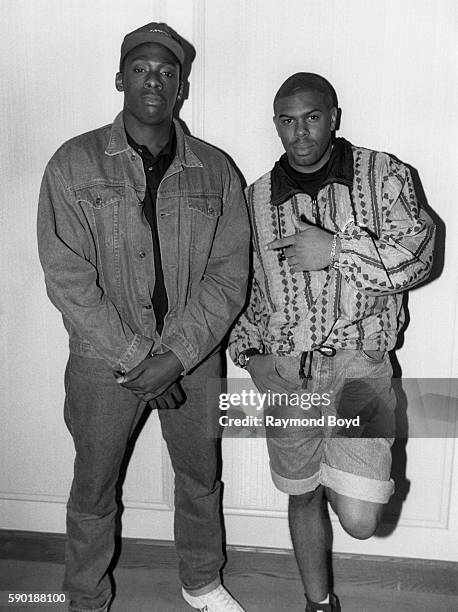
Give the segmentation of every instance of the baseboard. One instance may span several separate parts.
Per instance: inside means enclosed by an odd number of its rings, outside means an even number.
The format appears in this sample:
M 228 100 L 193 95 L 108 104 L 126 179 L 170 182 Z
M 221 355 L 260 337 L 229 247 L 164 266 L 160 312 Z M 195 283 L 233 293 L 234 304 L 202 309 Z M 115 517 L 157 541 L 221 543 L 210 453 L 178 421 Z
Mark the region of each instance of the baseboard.
M 420 592 L 447 595 L 457 595 L 458 575 L 458 564 L 453 562 L 406 558 L 335 553 L 333 559 L 334 585 L 351 585 L 359 589 L 367 585 L 399 591 Z M 65 534 L 20 531 L 0 530 L 0 559 L 8 559 L 55 563 L 64 563 Z M 299 580 L 296 564 L 292 551 L 288 550 L 248 548 L 229 546 L 227 550 L 227 563 L 224 574 L 259 573 Z M 118 565 L 126 567 L 148 567 L 152 569 L 167 566 L 176 567 L 178 562 L 173 542 L 125 538 L 121 544 Z

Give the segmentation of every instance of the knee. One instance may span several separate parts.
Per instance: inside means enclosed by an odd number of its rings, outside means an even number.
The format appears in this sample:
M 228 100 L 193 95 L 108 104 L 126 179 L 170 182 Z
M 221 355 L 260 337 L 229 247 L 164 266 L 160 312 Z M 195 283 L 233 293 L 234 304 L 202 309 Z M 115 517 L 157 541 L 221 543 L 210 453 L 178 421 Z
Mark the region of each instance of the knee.
M 370 538 L 375 532 L 379 523 L 379 513 L 375 511 L 366 511 L 362 512 L 347 512 L 339 514 L 339 521 L 346 532 L 353 537 L 357 539 L 364 540 Z
M 77 487 L 74 486 L 71 490 L 67 506 L 69 510 L 89 515 L 102 517 L 117 511 L 116 492 L 114 488 Z
M 317 489 L 302 494 L 294 495 L 289 495 L 289 502 L 290 506 L 295 507 L 305 507 L 311 504 L 316 503 L 320 503 L 323 498 L 323 487 L 319 486 Z

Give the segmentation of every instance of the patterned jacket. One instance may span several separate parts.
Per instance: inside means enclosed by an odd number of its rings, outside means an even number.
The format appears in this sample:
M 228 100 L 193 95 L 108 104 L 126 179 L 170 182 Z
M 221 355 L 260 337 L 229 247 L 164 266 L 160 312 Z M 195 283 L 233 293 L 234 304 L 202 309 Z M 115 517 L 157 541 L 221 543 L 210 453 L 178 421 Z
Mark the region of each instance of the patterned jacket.
M 389 350 L 394 347 L 397 335 L 403 323 L 402 292 L 414 286 L 428 275 L 432 262 L 435 228 L 428 214 L 419 207 L 410 171 L 406 166 L 387 154 L 354 146 L 340 137 L 335 142 L 328 177 L 314 200 L 300 190 L 277 161 L 273 169 L 247 188 L 247 197 L 253 232 L 253 269 L 248 303 L 230 335 L 229 351 L 235 362 L 240 351 L 255 347 L 262 352 L 282 355 L 297 354 L 325 345 L 336 348 Z M 296 232 L 291 217 L 293 213 L 306 221 L 339 235 L 341 243 L 340 255 L 334 266 L 320 271 L 292 273 L 286 260 L 282 260 L 277 251 L 264 251 L 264 245 L 273 240 Z

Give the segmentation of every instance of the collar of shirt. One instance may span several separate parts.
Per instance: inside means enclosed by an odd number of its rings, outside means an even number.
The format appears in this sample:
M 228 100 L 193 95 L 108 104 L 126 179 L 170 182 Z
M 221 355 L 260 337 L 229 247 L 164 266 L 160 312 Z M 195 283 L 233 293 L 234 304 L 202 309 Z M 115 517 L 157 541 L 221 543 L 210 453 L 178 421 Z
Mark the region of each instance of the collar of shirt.
M 176 154 L 176 134 L 174 126 L 172 122 L 169 139 L 165 146 L 160 151 L 157 156 L 154 156 L 146 146 L 138 144 L 130 135 L 126 130 L 127 141 L 134 150 L 139 153 L 142 159 L 145 164 L 154 164 L 158 162 L 161 157 L 170 157 L 170 162 Z
M 343 138 L 335 138 L 333 150 L 329 161 L 326 165 L 327 171 L 327 176 L 325 176 L 321 186 L 334 182 L 343 184 L 351 188 L 353 183 L 353 154 L 351 144 Z M 304 191 L 288 173 L 279 159 L 275 164 L 271 172 L 271 189 L 272 193 L 271 204 L 276 206 L 280 205 L 297 193 L 303 193 Z

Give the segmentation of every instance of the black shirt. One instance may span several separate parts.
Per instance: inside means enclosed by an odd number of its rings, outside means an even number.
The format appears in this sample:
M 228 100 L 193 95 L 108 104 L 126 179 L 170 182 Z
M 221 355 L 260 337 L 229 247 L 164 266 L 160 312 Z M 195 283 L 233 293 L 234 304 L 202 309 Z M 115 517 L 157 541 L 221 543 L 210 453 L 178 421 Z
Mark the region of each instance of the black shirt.
M 176 138 L 174 126 L 172 125 L 169 141 L 157 156 L 153 156 L 146 146 L 137 144 L 130 135 L 126 132 L 129 145 L 141 155 L 146 179 L 146 189 L 143 209 L 143 213 L 151 228 L 153 247 L 153 252 L 155 272 L 155 284 L 152 299 L 152 303 L 156 319 L 156 328 L 159 334 L 162 332 L 164 320 L 168 310 L 168 299 L 164 281 L 157 224 L 156 207 L 157 193 L 161 180 L 174 158 L 176 151 Z
M 329 170 L 329 161 L 320 169 L 311 173 L 302 173 L 297 171 L 290 165 L 286 154 L 283 154 L 280 159 L 280 164 L 284 170 L 302 192 L 303 191 L 315 199 L 323 183 L 327 178 Z

